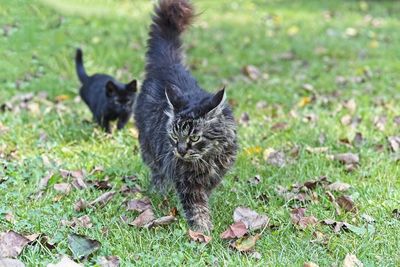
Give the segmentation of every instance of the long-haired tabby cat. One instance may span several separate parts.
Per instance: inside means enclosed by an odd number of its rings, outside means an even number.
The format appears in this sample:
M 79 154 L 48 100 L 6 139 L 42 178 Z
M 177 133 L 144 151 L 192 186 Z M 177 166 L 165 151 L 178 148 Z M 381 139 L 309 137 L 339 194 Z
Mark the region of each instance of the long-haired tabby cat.
M 91 111 L 95 120 L 106 132 L 111 133 L 110 121 L 113 121 L 118 119 L 117 128 L 121 129 L 124 127 L 131 117 L 133 112 L 133 106 L 136 95 L 137 87 L 137 81 L 133 80 L 127 84 L 123 84 L 117 81 L 111 76 L 104 74 L 95 74 L 91 76 L 88 76 L 84 68 L 81 49 L 77 49 L 75 61 L 76 61 L 76 71 L 82 86 L 80 89 L 80 95 Z
M 139 138 L 143 159 L 152 170 L 152 184 L 160 190 L 168 184 L 173 184 L 179 197 L 189 225 L 193 230 L 205 232 L 209 232 L 212 228 L 208 203 L 211 192 L 219 183 L 227 171 L 234 163 L 237 151 L 235 122 L 231 110 L 226 102 L 224 88 L 215 94 L 210 94 L 201 88 L 182 62 L 181 39 L 180 35 L 190 24 L 194 16 L 194 10 L 191 4 L 185 0 L 161 0 L 155 9 L 148 42 L 148 50 L 146 56 L 146 78 L 138 96 L 134 114 L 139 133 Z

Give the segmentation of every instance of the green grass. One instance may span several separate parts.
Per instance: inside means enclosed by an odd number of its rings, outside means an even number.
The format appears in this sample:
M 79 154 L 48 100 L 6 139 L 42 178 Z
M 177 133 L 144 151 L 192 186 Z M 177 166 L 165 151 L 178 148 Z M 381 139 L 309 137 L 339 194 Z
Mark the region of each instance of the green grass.
M 226 83 L 237 119 L 244 111 L 250 114 L 250 126 L 239 126 L 240 151 L 236 165 L 213 195 L 211 203 L 214 223 L 213 240 L 208 246 L 191 243 L 187 236 L 187 226 L 183 218 L 168 227 L 149 230 L 136 229 L 121 222 L 120 215 L 134 216 L 121 205 L 125 199 L 122 195 L 116 195 L 104 209 L 87 211 L 94 224 L 92 228 L 75 230 L 101 241 L 102 247 L 85 264 L 94 265 L 103 254 L 120 256 L 122 266 L 209 266 L 215 264 L 225 266 L 299 266 L 309 260 L 324 266 L 340 266 L 347 253 L 353 253 L 367 266 L 400 266 L 400 221 L 392 217 L 392 210 L 400 207 L 400 168 L 388 149 L 386 136 L 399 135 L 400 127 L 393 122 L 394 117 L 400 115 L 400 31 L 400 3 L 396 1 L 323 1 L 207 0 L 194 2 L 201 14 L 185 37 L 187 60 L 200 84 L 212 92 Z M 107 72 L 126 82 L 134 76 L 142 81 L 148 28 L 152 8 L 151 1 L 103 0 L 44 1 L 0 0 L 0 26 L 9 30 L 8 36 L 0 36 L 0 105 L 16 95 L 28 92 L 47 92 L 51 101 L 64 94 L 69 97 L 62 104 L 66 109 L 57 111 L 53 103 L 40 102 L 38 111 L 0 112 L 0 123 L 9 130 L 0 134 L 0 182 L 0 210 L 14 213 L 16 222 L 12 224 L 0 217 L 0 232 L 11 229 L 23 233 L 43 233 L 58 240 L 56 249 L 50 250 L 38 244 L 26 247 L 19 257 L 27 266 L 44 266 L 57 260 L 59 254 L 70 254 L 66 238 L 73 230 L 60 224 L 61 220 L 83 215 L 74 211 L 73 204 L 80 198 L 91 200 L 102 193 L 96 189 L 76 190 L 58 200 L 52 184 L 62 181 L 57 169 L 84 169 L 89 172 L 96 165 L 104 166 L 104 173 L 90 175 L 89 179 L 100 179 L 107 175 L 116 187 L 122 184 L 121 177 L 136 174 L 141 187 L 148 190 L 149 171 L 141 161 L 137 139 L 131 134 L 132 125 L 108 138 L 95 125 L 84 122 L 92 117 L 83 103 L 73 102 L 79 86 L 74 70 L 73 58 L 75 47 L 83 47 L 88 72 Z M 275 193 L 275 187 L 305 181 L 322 175 L 351 184 L 350 192 L 359 208 L 359 214 L 344 213 L 337 217 L 323 189 L 317 189 L 319 202 L 307 204 L 308 212 L 321 220 L 330 218 L 363 225 L 361 214 L 366 213 L 375 218 L 376 233 L 358 236 L 350 232 L 333 233 L 332 229 L 321 224 L 303 231 L 297 230 L 290 221 L 290 210 L 296 203 L 286 202 Z M 263 256 L 257 261 L 248 255 L 233 251 L 218 235 L 232 222 L 232 212 L 238 206 L 247 206 L 270 217 L 274 228 L 265 230 L 255 249 Z M 360 154 L 361 164 L 354 172 L 348 173 L 340 163 L 329 160 L 326 155 L 306 153 L 305 146 L 317 147 L 320 133 L 325 133 L 329 154 L 351 152 Z M 293 163 L 281 168 L 266 164 L 261 153 L 248 154 L 245 149 L 257 147 L 286 150 L 295 145 L 300 146 L 300 153 Z M 349 112 L 345 109 L 338 109 L 343 101 L 354 98 L 358 106 L 354 114 L 363 119 L 356 128 L 341 125 L 340 118 Z M 39 180 L 51 169 L 57 172 L 41 200 L 33 200 L 28 197 L 36 191 Z M 255 65 L 270 78 L 250 82 L 240 71 L 248 64 Z M 345 86 L 337 85 L 336 76 L 352 77 L 361 76 L 366 69 L 373 74 L 363 83 L 350 82 Z M 302 87 L 306 82 L 314 86 L 316 101 L 304 107 L 296 106 L 302 97 L 312 95 Z M 356 132 L 361 132 L 366 140 L 361 146 L 349 148 L 338 141 L 342 138 L 352 139 Z M 145 192 L 152 200 L 156 215 L 161 216 L 169 211 L 157 206 L 163 201 L 160 195 Z M 327 245 L 310 243 L 315 229 L 324 233 L 330 238 Z M 385 131 L 379 131 L 374 125 L 374 116 L 388 116 Z M 255 187 L 246 181 L 255 174 L 262 175 L 262 182 Z M 270 126 L 278 122 L 288 122 L 288 127 L 281 131 L 272 131 Z M 292 50 L 296 57 L 292 60 L 281 60 L 278 55 Z M 378 28 L 365 21 L 367 14 L 381 21 Z M 311 113 L 319 117 L 315 122 L 305 122 L 303 118 Z M 348 27 L 358 30 L 356 36 L 348 37 L 345 33 Z M 268 108 L 256 109 L 256 103 L 261 100 L 268 102 Z M 172 193 L 169 198 L 171 207 L 179 204 Z M 267 204 L 256 197 L 265 193 L 269 199 Z M 42 161 L 45 156 L 56 163 L 49 166 Z M 314 53 L 317 46 L 325 49 L 323 54 Z M 330 19 L 325 18 L 329 9 L 335 15 Z M 108 235 L 102 233 L 102 227 L 108 227 Z M 44 141 L 39 138 L 43 132 L 47 137 Z M 376 149 L 377 145 L 383 145 L 383 152 Z M 298 117 L 290 115 L 294 110 Z

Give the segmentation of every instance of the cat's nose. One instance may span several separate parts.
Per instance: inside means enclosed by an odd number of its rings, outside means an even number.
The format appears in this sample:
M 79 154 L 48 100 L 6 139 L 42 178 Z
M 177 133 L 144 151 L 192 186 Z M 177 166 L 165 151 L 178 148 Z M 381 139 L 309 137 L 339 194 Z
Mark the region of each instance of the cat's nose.
M 187 150 L 186 148 L 186 144 L 178 143 L 177 150 L 177 151 L 182 157 L 186 154 Z

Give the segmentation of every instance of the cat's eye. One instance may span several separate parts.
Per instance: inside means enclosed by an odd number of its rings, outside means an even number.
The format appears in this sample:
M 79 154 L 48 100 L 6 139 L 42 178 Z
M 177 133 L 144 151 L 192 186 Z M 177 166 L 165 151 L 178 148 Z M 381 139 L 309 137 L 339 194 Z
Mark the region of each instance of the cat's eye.
M 190 136 L 190 140 L 191 142 L 195 142 L 199 141 L 200 137 L 201 136 L 194 135 L 192 136 Z

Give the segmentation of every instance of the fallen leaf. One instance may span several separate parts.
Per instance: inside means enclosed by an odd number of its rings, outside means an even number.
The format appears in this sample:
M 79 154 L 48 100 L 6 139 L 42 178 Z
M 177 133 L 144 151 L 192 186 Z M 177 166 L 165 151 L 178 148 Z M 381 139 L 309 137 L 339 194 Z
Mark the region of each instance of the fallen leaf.
M 400 126 L 400 116 L 396 116 L 395 118 L 394 116 L 393 122 L 398 126 Z
M 362 133 L 358 132 L 355 135 L 352 143 L 356 146 L 358 146 L 362 145 L 363 141 L 364 141 Z
M 83 265 L 81 264 L 79 264 L 71 260 L 68 256 L 64 255 L 60 260 L 58 263 L 54 264 L 48 264 L 47 267 L 83 267 Z
M 246 234 L 247 232 L 247 228 L 245 224 L 241 221 L 239 221 L 229 226 L 227 230 L 222 233 L 221 232 L 220 238 L 223 239 L 227 239 L 240 238 Z
M 333 183 L 332 183 L 327 186 L 326 185 L 326 189 L 331 190 L 329 191 L 343 192 L 349 190 L 351 186 L 349 184 L 345 183 L 343 183 L 338 181 Z
M 312 154 L 319 154 L 327 152 L 329 149 L 329 147 L 310 147 L 308 146 L 304 149 L 306 149 L 306 151 Z
M 354 99 L 349 99 L 351 100 L 348 100 L 343 103 L 343 107 L 347 109 L 351 114 L 355 113 L 357 107 L 356 103 Z
M 102 180 L 98 181 L 99 180 L 91 181 L 90 184 L 93 185 L 96 189 L 101 190 L 108 190 L 112 189 L 113 186 L 112 185 L 108 180 L 109 179 L 104 179 L 106 180 Z
M 344 164 L 358 164 L 359 162 L 359 156 L 357 154 L 349 153 L 341 153 L 343 154 L 338 154 L 334 155 L 334 159 Z
M 357 207 L 356 207 L 354 202 L 351 198 L 350 196 L 340 196 L 336 201 L 339 205 L 339 206 L 345 210 L 350 212 L 354 212 L 356 213 L 358 211 Z
M 319 231 L 315 231 L 314 233 L 313 231 L 313 237 L 315 238 L 310 241 L 311 243 L 315 243 L 324 245 L 328 244 L 329 241 L 327 236 L 323 233 Z
M 386 116 L 376 116 L 374 119 L 374 124 L 376 128 L 377 126 L 378 130 L 383 131 L 385 130 L 385 128 L 387 120 Z
M 278 55 L 277 58 L 280 60 L 288 61 L 296 59 L 296 54 L 292 51 L 286 51 L 288 52 L 284 52 Z
M 233 243 L 230 245 L 233 247 L 237 250 L 241 252 L 247 252 L 252 250 L 255 246 L 256 242 L 260 237 L 260 236 L 261 235 L 257 234 L 254 236 L 243 237 L 237 240 Z
M 255 175 L 255 176 L 249 179 L 248 182 L 252 185 L 258 185 L 261 181 L 262 180 L 260 175 Z
M 13 224 L 14 222 L 15 224 L 15 219 L 13 213 L 9 212 L 6 212 L 4 216 L 4 219 L 9 222 Z
M 249 255 L 251 256 L 249 257 L 255 258 L 253 259 L 259 260 L 263 257 L 262 256 L 259 252 L 255 251 Z
M 327 191 L 325 193 L 327 194 L 328 198 L 334 207 L 337 215 L 340 215 L 341 213 L 339 205 L 336 201 L 335 197 L 334 196 L 331 192 Z
M 275 151 L 271 153 L 270 153 L 267 158 L 266 160 L 268 164 L 279 167 L 282 167 L 286 165 L 286 158 L 284 152 L 280 151 Z M 265 153 L 264 154 L 265 156 Z
M 90 203 L 89 205 L 92 206 L 104 207 L 112 198 L 115 194 L 117 192 L 113 191 L 111 191 L 103 194 L 91 202 Z
M 44 191 L 46 190 L 49 180 L 53 177 L 54 173 L 51 171 L 50 170 L 39 182 L 38 189 L 36 195 L 37 199 L 38 198 L 42 197 Z
M 363 264 L 355 255 L 351 254 L 347 254 L 345 258 L 343 263 L 343 267 L 361 267 L 365 266 Z
M 155 217 L 153 212 L 152 209 L 148 209 L 144 211 L 132 222 L 128 224 L 134 226 L 139 227 L 144 227 L 148 224 L 155 220 Z
M 266 101 L 262 100 L 256 103 L 256 109 L 264 109 L 268 107 L 268 105 Z M 400 117 L 399 119 L 399 125 L 400 123 Z
M 73 233 L 68 236 L 68 241 L 69 247 L 75 259 L 81 259 L 88 256 L 93 253 L 99 249 L 101 245 L 99 241 L 91 239 L 85 236 Z
M 303 267 L 318 267 L 320 266 L 312 262 L 307 262 L 305 263 L 304 263 Z
M 61 223 L 63 225 L 71 227 L 76 227 L 91 228 L 93 225 L 89 216 L 88 215 L 84 215 L 80 217 L 79 218 L 73 217 L 71 221 L 62 220 Z
M 54 184 L 54 189 L 58 192 L 64 194 L 69 194 L 69 192 L 70 192 L 72 188 L 70 184 L 66 183 L 57 183 L 59 184 Z
M 63 102 L 69 99 L 70 97 L 67 95 L 59 95 L 55 97 L 56 102 Z
M 233 217 L 234 222 L 238 222 L 240 221 L 244 223 L 249 230 L 254 230 L 262 228 L 268 225 L 269 219 L 266 215 L 260 215 L 256 212 L 246 207 L 239 207 L 234 210 Z
M 176 221 L 177 220 L 175 216 L 169 215 L 168 215 L 156 219 L 150 222 L 143 226 L 146 228 L 150 228 L 159 226 L 163 226 L 168 225 Z
M 198 242 L 207 244 L 212 240 L 211 236 L 208 236 L 203 233 L 199 232 L 196 232 L 189 229 L 188 233 L 191 240 Z
M 366 222 L 370 224 L 375 222 L 375 219 L 369 215 L 364 213 L 364 214 L 361 215 L 361 218 Z
M 398 209 L 394 209 L 392 212 L 394 218 L 398 219 L 399 221 L 400 219 L 400 210 Z
M 312 101 L 313 100 L 312 97 L 306 96 L 308 97 L 302 97 L 299 101 L 297 105 L 298 105 L 298 107 L 302 108 L 306 106 L 307 105 L 309 105 Z
M 318 223 L 318 219 L 313 216 L 305 216 L 305 213 L 306 209 L 304 208 L 296 208 L 291 210 L 291 217 L 293 224 L 298 226 L 302 230 L 307 228 L 308 225 L 314 226 L 315 225 Z
M 277 131 L 284 130 L 288 128 L 288 123 L 284 122 L 278 122 L 271 126 L 271 130 L 273 131 Z
M 136 200 L 132 200 L 128 201 L 127 206 L 127 210 L 130 211 L 135 211 L 142 212 L 148 209 L 150 209 L 152 208 L 151 203 L 149 198 L 146 197 L 141 199 Z
M 254 81 L 259 79 L 261 75 L 261 73 L 258 68 L 252 65 L 247 65 L 243 67 L 242 72 L 245 75 L 249 78 Z
M 349 27 L 350 28 L 346 28 L 345 33 L 348 37 L 355 37 L 358 33 L 358 32 L 355 28 Z
M 4 258 L 0 258 L 0 267 L 25 267 L 25 264 L 19 260 L 18 259 Z
M 97 166 L 96 166 L 91 170 L 89 174 L 92 175 L 97 172 L 102 172 L 104 171 L 104 167 L 99 165 Z
M 393 152 L 399 152 L 400 150 L 400 136 L 392 136 L 388 137 L 388 140 L 390 147 Z
M 10 257 L 12 258 L 16 257 L 21 253 L 23 249 L 30 241 L 29 239 L 24 236 L 17 233 L 11 230 L 10 231 L 2 233 L 0 233 L 0 258 L 6 258 Z
M 104 257 L 100 257 L 99 262 L 100 267 L 118 267 L 120 264 L 120 259 L 116 256 L 108 256 Z
M 343 118 L 342 116 L 340 120 L 342 125 L 347 126 L 351 124 L 352 120 L 352 116 L 347 114 L 343 116 Z
M 250 117 L 248 113 L 247 112 L 243 112 L 241 115 L 240 120 L 239 118 L 239 123 L 245 126 L 248 126 L 249 125 Z
M 78 212 L 84 211 L 88 206 L 88 203 L 83 199 L 79 199 L 74 205 L 74 210 Z

